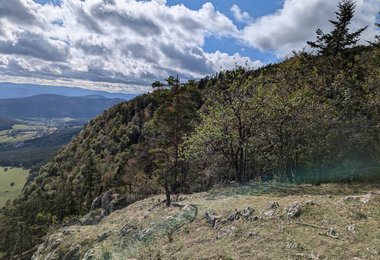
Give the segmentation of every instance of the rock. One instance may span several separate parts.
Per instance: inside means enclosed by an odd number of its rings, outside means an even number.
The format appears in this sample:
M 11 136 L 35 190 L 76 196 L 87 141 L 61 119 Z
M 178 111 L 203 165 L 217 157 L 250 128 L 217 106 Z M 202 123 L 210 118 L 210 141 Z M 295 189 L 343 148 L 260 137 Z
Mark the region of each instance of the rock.
M 359 196 L 348 196 L 344 198 L 343 197 L 343 202 L 352 201 L 356 201 L 360 202 L 364 204 L 368 204 L 372 198 L 371 194 L 369 192 L 368 194 Z
M 110 234 L 109 232 L 102 232 L 104 233 L 99 234 L 96 239 L 95 241 L 97 242 L 101 242 L 105 240 Z
M 99 196 L 95 198 L 92 202 L 91 206 L 90 211 L 92 211 L 101 207 L 102 205 L 102 196 Z
M 214 214 L 211 214 L 206 211 L 205 214 L 205 218 L 208 223 L 212 225 L 213 228 L 215 228 L 217 224 L 217 223 L 221 218 L 221 217 Z
M 126 224 L 120 231 L 120 235 L 123 237 L 133 233 L 136 233 L 138 229 L 137 227 L 130 224 Z
M 320 255 L 319 254 L 315 255 L 312 251 L 309 255 L 309 259 L 314 260 L 319 260 L 320 259 Z
M 279 208 L 279 203 L 276 201 L 272 202 L 271 201 L 268 205 L 268 209 L 275 209 Z
M 242 218 L 246 220 L 256 220 L 257 218 L 258 217 L 253 217 L 252 215 L 254 211 L 254 209 L 248 207 L 244 209 L 239 211 L 235 210 L 235 212 L 231 214 L 230 215 L 227 220 L 232 222 L 233 221 L 238 220 Z
M 102 209 L 107 210 L 108 207 L 112 199 L 112 191 L 108 191 L 106 192 L 102 195 L 101 202 L 101 207 Z
M 85 254 L 83 258 L 83 260 L 91 260 L 95 259 L 95 250 L 93 249 L 89 249 L 91 250 L 88 250 Z
M 232 226 L 230 227 L 228 227 L 219 229 L 219 230 L 217 234 L 216 239 L 219 239 L 221 237 L 234 237 L 236 234 L 236 227 Z
M 255 232 L 248 232 L 246 235 L 247 238 L 258 237 L 258 234 Z
M 62 230 L 62 234 L 65 236 L 67 236 L 71 234 L 71 230 L 67 228 L 63 228 Z
M 266 217 L 275 217 L 276 215 L 276 210 L 275 209 L 271 209 L 266 211 L 263 213 Z
M 81 225 L 93 225 L 97 224 L 105 217 L 117 210 L 124 208 L 130 204 L 126 195 L 115 194 L 110 191 L 108 191 L 94 199 L 92 203 L 90 212 L 79 220 Z
M 80 245 L 76 245 L 75 247 L 71 247 L 68 252 L 67 252 L 63 258 L 63 260 L 79 260 L 80 258 Z
M 289 205 L 286 209 L 286 213 L 287 217 L 293 218 L 295 217 L 299 217 L 301 214 L 301 204 L 299 203 L 293 203 Z
M 356 233 L 356 230 L 355 225 L 349 225 L 347 228 L 348 231 L 352 233 Z
M 301 249 L 303 248 L 302 244 L 292 241 L 288 240 L 285 245 L 287 249 L 288 248 L 291 249 L 295 249 L 299 248 Z
M 79 222 L 80 220 L 81 225 L 95 225 L 97 224 L 107 215 L 105 210 L 103 209 L 96 209 L 98 210 L 91 211 L 80 219 Z
M 112 199 L 108 206 L 105 208 L 104 208 L 107 212 L 109 214 L 115 211 L 123 208 L 127 206 L 128 206 L 128 202 L 127 197 L 126 195 L 114 194 L 112 197 Z

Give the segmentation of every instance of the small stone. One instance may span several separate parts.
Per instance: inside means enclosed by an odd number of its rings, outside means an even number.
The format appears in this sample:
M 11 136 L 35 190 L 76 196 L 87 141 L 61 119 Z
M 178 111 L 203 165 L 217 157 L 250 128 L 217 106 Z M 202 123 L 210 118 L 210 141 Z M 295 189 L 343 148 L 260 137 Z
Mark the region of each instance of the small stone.
M 289 205 L 286 210 L 287 217 L 293 218 L 295 217 L 299 217 L 301 214 L 301 204 L 299 203 L 293 203 Z
M 273 209 L 269 210 L 268 210 L 263 213 L 266 217 L 275 217 L 276 213 L 277 212 Z
M 256 237 L 259 235 L 255 232 L 250 232 L 246 234 L 247 239 L 248 238 Z
M 211 214 L 207 212 L 205 212 L 205 218 L 208 223 L 212 225 L 213 228 L 215 228 L 217 224 L 217 223 L 221 218 L 221 217 L 214 214 Z
M 309 259 L 315 260 L 319 260 L 320 258 L 320 256 L 319 255 L 315 255 L 312 251 L 309 256 Z
M 98 235 L 95 241 L 97 242 L 101 242 L 105 240 L 109 235 L 109 233 L 107 232 L 105 232 L 103 233 L 99 235 Z
M 83 260 L 91 260 L 95 259 L 95 253 L 94 249 L 89 249 L 91 250 L 88 250 L 85 254 L 83 258 Z
M 349 225 L 347 228 L 348 231 L 352 233 L 355 233 L 356 231 L 355 226 L 353 225 Z
M 231 214 L 230 215 L 227 219 L 227 220 L 232 222 L 240 219 L 241 218 L 245 219 L 246 220 L 251 220 L 254 209 L 250 207 L 248 207 L 242 210 L 238 211 L 235 208 L 235 212 Z
M 276 201 L 272 201 L 274 202 L 270 202 L 268 205 L 268 209 L 275 209 L 279 208 L 279 203 Z

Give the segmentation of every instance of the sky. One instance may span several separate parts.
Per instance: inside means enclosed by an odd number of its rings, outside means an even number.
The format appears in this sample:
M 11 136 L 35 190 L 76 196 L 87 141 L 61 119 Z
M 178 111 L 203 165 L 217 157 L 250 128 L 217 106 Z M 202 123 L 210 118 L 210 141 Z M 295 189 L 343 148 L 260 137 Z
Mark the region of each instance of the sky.
M 306 47 L 306 41 L 315 39 L 315 29 L 331 30 L 331 25 L 328 20 L 334 19 L 338 0 L 214 0 L 210 1 L 192 0 L 64 0 L 0 0 L 0 82 L 29 83 L 44 85 L 73 86 L 112 92 L 135 93 L 143 93 L 151 90 L 150 83 L 178 74 L 182 80 L 195 79 L 214 74 L 221 70 L 232 69 L 237 65 L 253 68 L 280 61 L 291 54 L 293 50 L 298 51 Z M 363 33 L 361 43 L 373 40 L 375 35 L 380 34 L 375 24 L 380 7 L 380 0 L 356 0 L 356 11 L 351 26 L 352 31 L 368 25 L 368 29 Z

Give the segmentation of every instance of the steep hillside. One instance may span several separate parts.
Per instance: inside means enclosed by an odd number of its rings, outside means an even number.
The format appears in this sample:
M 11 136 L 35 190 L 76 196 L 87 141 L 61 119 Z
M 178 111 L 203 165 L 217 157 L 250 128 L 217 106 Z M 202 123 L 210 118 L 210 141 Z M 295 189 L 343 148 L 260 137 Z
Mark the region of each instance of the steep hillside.
M 65 117 L 74 118 L 90 119 L 98 115 L 110 107 L 122 101 L 121 99 L 108 99 L 101 96 L 66 97 L 66 96 L 46 94 L 47 95 L 40 95 L 29 97 L 5 99 L 0 99 L 0 115 L 11 118 L 21 119 L 36 118 L 61 118 Z
M 66 259 L 203 259 L 375 259 L 379 259 L 380 232 L 377 228 L 380 224 L 380 187 L 347 185 L 297 186 L 258 184 L 239 188 L 216 189 L 211 192 L 180 196 L 175 207 L 167 208 L 162 201 L 163 197 L 156 196 L 133 204 L 108 216 L 97 225 L 84 226 L 76 225 L 65 227 L 48 236 L 45 243 L 40 245 L 32 260 Z
M 297 183 L 350 182 L 354 181 L 379 182 L 380 126 L 380 49 L 359 47 L 335 56 L 317 56 L 304 53 L 299 53 L 281 63 L 252 71 L 239 68 L 233 71 L 226 71 L 197 82 L 192 81 L 182 84 L 178 78 L 170 77 L 165 84 L 157 82 L 153 86 L 157 89 L 151 93 L 117 105 L 91 121 L 71 142 L 60 150 L 53 160 L 41 168 L 40 172 L 25 188 L 22 196 L 2 210 L 0 216 L 0 248 L 7 256 L 29 250 L 42 241 L 49 227 L 73 221 L 88 213 L 95 198 L 107 191 L 112 191 L 126 196 L 129 203 L 165 191 L 165 205 L 170 206 L 173 195 L 208 190 L 216 184 L 232 182 L 242 184 L 252 181 L 269 180 Z M 292 201 L 280 200 L 281 207 Z M 7 246 L 11 240 L 14 248 Z
M 53 133 L 14 144 L 15 143 L 5 144 L 0 144 L 0 165 L 4 166 L 21 167 L 31 169 L 31 172 L 37 172 L 39 168 L 53 158 L 56 153 L 61 147 L 61 146 L 70 142 L 72 138 L 82 130 L 82 127 L 67 127 L 69 128 L 60 129 Z

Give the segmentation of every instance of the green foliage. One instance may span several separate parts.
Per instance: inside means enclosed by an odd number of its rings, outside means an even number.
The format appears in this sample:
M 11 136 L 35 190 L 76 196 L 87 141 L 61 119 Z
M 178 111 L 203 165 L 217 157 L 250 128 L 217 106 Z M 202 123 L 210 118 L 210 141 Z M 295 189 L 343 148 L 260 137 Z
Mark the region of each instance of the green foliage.
M 154 113 L 153 117 L 147 125 L 148 136 L 150 143 L 154 148 L 149 150 L 153 157 L 153 161 L 155 168 L 155 173 L 159 175 L 159 179 L 162 183 L 166 194 L 166 204 L 170 207 L 170 197 L 171 193 L 178 193 L 180 187 L 183 192 L 185 186 L 186 172 L 184 162 L 180 160 L 179 151 L 184 135 L 192 131 L 195 117 L 198 106 L 197 102 L 198 92 L 195 82 L 190 82 L 187 84 L 181 84 L 178 78 L 172 76 L 167 79 L 167 85 L 168 89 L 154 92 L 160 105 Z
M 29 249 L 40 242 L 50 225 L 57 225 L 77 216 L 87 214 L 93 199 L 108 190 L 127 193 L 131 198 L 142 198 L 165 190 L 168 206 L 173 193 L 204 190 L 222 182 L 244 182 L 267 180 L 302 183 L 318 183 L 326 181 L 351 181 L 362 177 L 366 180 L 378 180 L 380 159 L 380 49 L 372 47 L 356 47 L 341 53 L 331 41 L 331 47 L 333 55 L 316 56 L 305 53 L 298 53 L 281 63 L 250 71 L 241 68 L 223 72 L 196 82 L 180 83 L 178 77 L 169 77 L 166 83 L 154 82 L 155 91 L 115 106 L 89 122 L 85 128 L 31 179 L 25 187 L 22 195 L 12 203 L 8 203 L 0 213 L 0 252 L 5 252 L 7 257 Z M 340 21 L 333 23 L 344 31 L 351 18 L 349 1 L 341 3 L 342 20 L 346 16 L 346 22 Z M 338 49 L 349 47 L 360 33 L 350 35 Z M 339 32 L 333 31 L 329 37 Z M 15 246 L 10 249 L 9 243 Z
M 75 127 L 62 129 L 54 133 L 33 139 L 24 141 L 22 145 L 18 146 L 11 144 L 0 144 L 0 165 L 3 165 L 15 167 L 22 167 L 30 169 L 34 173 L 38 172 L 41 166 L 42 166 L 52 159 L 62 145 L 69 143 L 73 136 L 77 134 L 81 131 L 81 128 Z
M 4 117 L 0 117 L 0 131 L 11 129 L 17 122 L 11 119 Z

